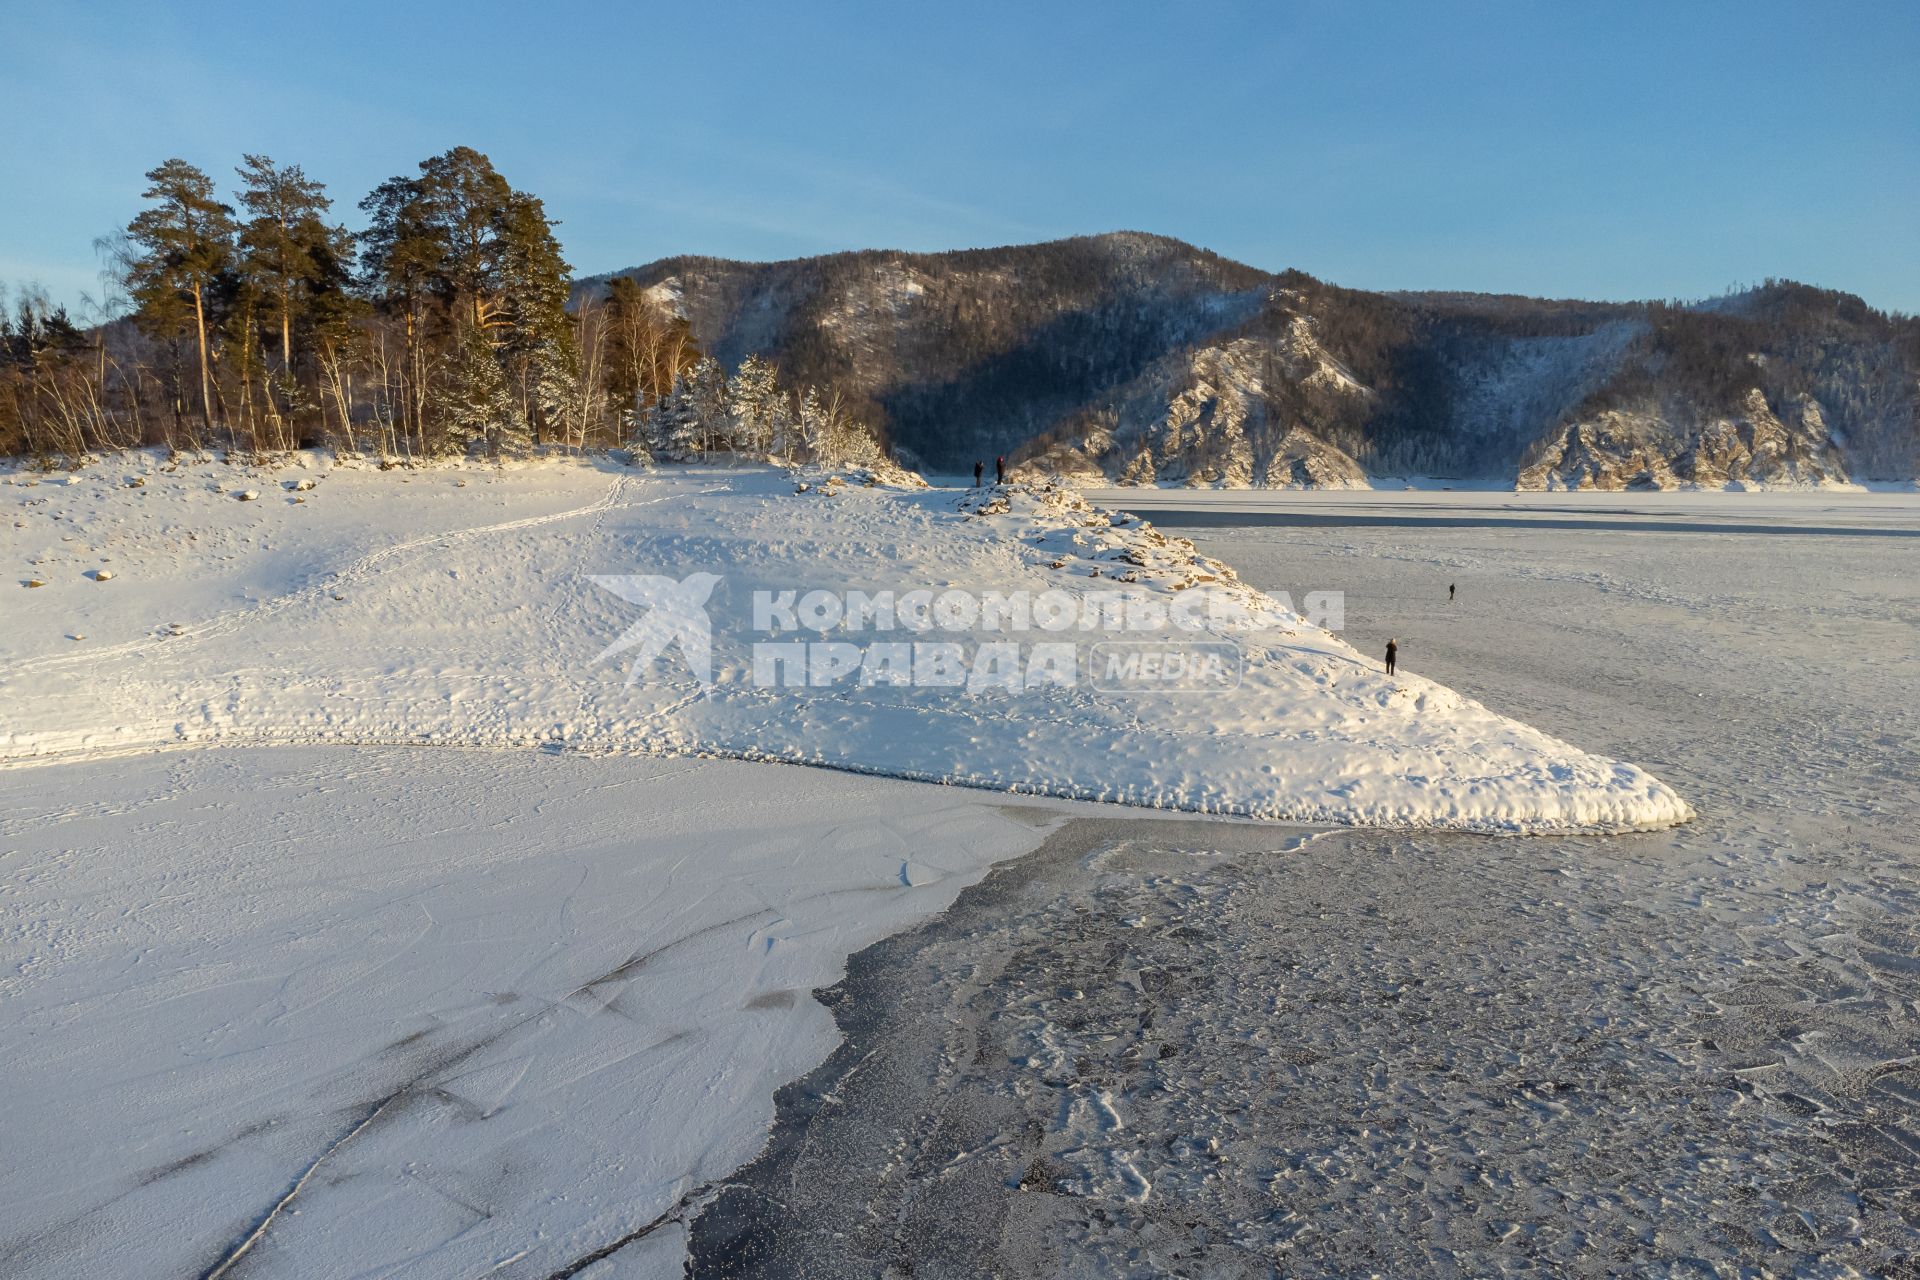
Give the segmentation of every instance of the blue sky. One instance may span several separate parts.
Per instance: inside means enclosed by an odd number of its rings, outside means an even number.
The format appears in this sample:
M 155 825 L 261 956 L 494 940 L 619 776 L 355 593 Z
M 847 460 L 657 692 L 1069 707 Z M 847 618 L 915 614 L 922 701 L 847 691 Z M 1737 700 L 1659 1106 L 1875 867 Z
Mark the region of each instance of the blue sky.
M 1881 308 L 1920 309 L 1920 3 L 1422 3 L 750 4 L 596 5 L 395 0 L 327 5 L 6 1 L 0 137 L 0 282 L 39 281 L 67 301 L 93 285 L 92 239 L 133 215 L 146 168 L 177 154 L 228 180 L 243 150 L 300 163 L 329 185 L 348 224 L 369 187 L 456 143 L 486 151 L 513 184 L 543 196 L 577 271 L 603 271 L 679 252 L 775 259 L 864 246 L 925 250 L 1018 242 L 1128 227 L 1173 235 L 1271 270 L 1291 266 L 1362 288 L 1455 288 L 1585 297 L 1701 297 L 1775 274 L 1854 291 Z

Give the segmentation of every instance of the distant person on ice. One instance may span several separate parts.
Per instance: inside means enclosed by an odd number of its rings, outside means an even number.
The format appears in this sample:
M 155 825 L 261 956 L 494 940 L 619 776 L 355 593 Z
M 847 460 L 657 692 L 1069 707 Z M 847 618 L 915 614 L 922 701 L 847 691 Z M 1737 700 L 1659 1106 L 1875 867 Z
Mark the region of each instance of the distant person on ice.
M 983 481 L 984 464 L 977 460 L 974 466 L 974 487 L 980 487 Z
M 1004 456 L 996 456 L 996 484 L 1004 484 L 1005 480 L 1005 475 Z
M 1386 647 L 1385 660 L 1386 673 L 1391 676 L 1395 673 L 1397 654 L 1397 642 L 1391 637 Z
M 1456 588 L 1455 584 L 1449 584 L 1449 599 L 1450 603 L 1454 601 Z

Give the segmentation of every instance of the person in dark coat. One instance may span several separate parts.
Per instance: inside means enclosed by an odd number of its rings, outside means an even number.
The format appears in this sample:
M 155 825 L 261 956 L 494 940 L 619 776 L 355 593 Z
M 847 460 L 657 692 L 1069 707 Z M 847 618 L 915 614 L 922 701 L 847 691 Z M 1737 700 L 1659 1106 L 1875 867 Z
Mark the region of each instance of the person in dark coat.
M 1386 647 L 1385 660 L 1386 673 L 1391 676 L 1395 673 L 1397 656 L 1397 642 L 1391 637 Z
M 1004 456 L 997 456 L 995 464 L 996 466 L 996 484 L 1004 484 L 1005 480 L 1005 465 Z
M 977 460 L 973 469 L 974 479 L 973 481 L 974 487 L 980 487 L 983 480 L 984 464 Z
M 1449 599 L 1450 603 L 1454 601 L 1456 588 L 1455 584 L 1449 584 Z

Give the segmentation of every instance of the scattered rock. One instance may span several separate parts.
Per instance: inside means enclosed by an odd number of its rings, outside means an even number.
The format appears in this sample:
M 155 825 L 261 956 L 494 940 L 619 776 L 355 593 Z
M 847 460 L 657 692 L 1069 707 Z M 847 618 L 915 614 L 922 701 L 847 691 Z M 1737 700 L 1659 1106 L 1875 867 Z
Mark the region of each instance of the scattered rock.
M 134 476 L 126 480 L 126 487 L 135 489 L 145 487 L 146 481 L 143 477 Z
M 110 569 L 102 568 L 93 571 L 92 576 L 94 581 L 99 582 L 110 580 L 117 575 Z
M 46 585 L 45 581 L 36 578 L 32 578 L 25 581 L 24 585 L 28 588 L 38 588 Z
M 238 492 L 235 496 L 240 501 L 253 501 L 258 499 L 260 495 L 257 490 L 246 490 Z

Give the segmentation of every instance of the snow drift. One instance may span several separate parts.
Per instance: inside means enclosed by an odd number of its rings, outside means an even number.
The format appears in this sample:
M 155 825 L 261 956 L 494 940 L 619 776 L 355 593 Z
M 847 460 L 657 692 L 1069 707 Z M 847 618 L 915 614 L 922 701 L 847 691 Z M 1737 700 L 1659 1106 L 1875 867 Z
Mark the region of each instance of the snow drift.
M 1583 752 L 1412 673 L 1386 678 L 1376 662 L 1140 519 L 1094 509 L 1068 491 L 1018 486 L 972 494 L 830 480 L 800 484 L 774 468 L 678 468 L 643 473 L 595 462 L 385 474 L 310 460 L 306 472 L 264 473 L 217 464 L 171 466 L 145 455 L 58 479 L 8 476 L 4 540 L 20 579 L 0 650 L 0 761 L 19 762 L 176 745 L 243 742 L 389 743 L 706 754 L 796 762 L 945 783 L 1276 820 L 1519 831 L 1646 829 L 1687 820 L 1688 805 L 1644 770 Z M 1164 600 L 1201 584 L 1240 603 L 1251 625 L 1215 635 L 1244 655 L 1245 676 L 1231 693 L 1141 692 L 1047 683 L 982 688 L 757 682 L 749 622 L 756 591 L 1124 592 Z M 670 650 L 635 671 L 624 658 L 596 661 L 645 611 L 593 583 L 599 575 L 712 576 L 712 685 Z

